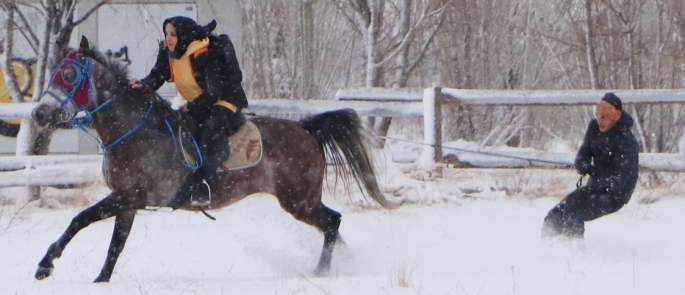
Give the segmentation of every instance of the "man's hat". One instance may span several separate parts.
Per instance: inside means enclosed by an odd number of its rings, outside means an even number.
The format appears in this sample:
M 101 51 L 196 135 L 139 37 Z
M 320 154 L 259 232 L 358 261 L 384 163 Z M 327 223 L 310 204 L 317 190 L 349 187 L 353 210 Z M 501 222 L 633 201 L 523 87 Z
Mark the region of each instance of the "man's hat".
M 621 111 L 622 109 L 622 103 L 620 99 L 612 92 L 608 92 L 603 96 L 604 97 L 600 100 L 605 101 L 616 108 L 617 110 Z

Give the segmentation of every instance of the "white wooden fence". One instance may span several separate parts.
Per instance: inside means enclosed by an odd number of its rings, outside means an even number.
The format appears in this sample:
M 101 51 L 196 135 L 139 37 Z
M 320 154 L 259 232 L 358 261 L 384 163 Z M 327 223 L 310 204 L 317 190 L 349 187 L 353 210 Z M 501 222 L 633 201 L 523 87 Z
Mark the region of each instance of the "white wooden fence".
M 424 121 L 424 150 L 419 159 L 419 163 L 426 164 L 443 161 L 443 149 L 449 149 L 442 142 L 442 107 L 446 105 L 472 105 L 476 106 L 499 105 L 526 106 L 594 106 L 608 90 L 536 90 L 532 91 L 516 90 L 467 90 L 435 87 L 424 89 L 420 98 L 418 88 L 404 91 L 376 89 L 367 92 L 362 89 L 340 90 L 336 96 L 338 100 L 351 101 L 390 101 L 394 103 L 405 102 L 405 115 L 416 115 L 419 108 L 409 103 L 420 101 L 422 114 Z M 490 161 L 478 161 L 478 157 L 493 157 L 489 155 L 478 155 L 481 151 L 466 152 L 462 150 L 460 154 L 469 157 L 472 165 L 482 167 L 560 167 L 572 165 L 576 154 L 543 153 L 495 152 L 511 158 L 500 157 L 500 161 L 494 163 Z M 619 90 L 611 91 L 621 98 L 623 104 L 660 104 L 685 103 L 685 90 L 677 89 L 664 89 L 662 90 Z M 658 171 L 685 171 L 685 160 L 681 154 L 659 154 L 641 153 L 640 158 L 640 168 Z M 557 165 L 541 162 L 522 160 L 522 158 L 537 159 L 561 163 Z
M 468 105 L 514 105 L 518 106 L 595 105 L 606 91 L 602 90 L 536 91 L 504 90 L 467 90 L 435 87 L 424 89 L 341 89 L 336 95 L 337 100 L 310 100 L 306 101 L 270 99 L 250 101 L 250 111 L 262 114 L 312 114 L 342 108 L 353 108 L 362 116 L 399 117 L 424 117 L 424 143 L 426 147 L 418 160 L 422 165 L 442 161 L 443 149 L 451 148 L 443 145 L 441 136 L 442 124 L 442 106 L 459 104 Z M 478 165 L 478 154 L 461 150 L 460 154 L 477 166 L 498 167 L 555 167 L 572 165 L 575 154 L 496 152 L 509 158 L 503 158 L 493 165 L 491 160 L 485 164 Z M 80 158 L 76 156 L 60 156 L 11 158 L 0 159 L 0 170 L 11 170 L 24 169 L 24 171 L 2 172 L 6 176 L 10 173 L 27 173 L 27 167 L 47 166 L 59 163 L 64 167 L 73 167 L 64 163 L 91 163 L 101 161 L 101 156 L 96 155 L 89 158 Z M 685 103 L 685 90 L 616 90 L 615 92 L 622 100 L 624 104 L 642 103 L 647 104 Z M 640 154 L 642 168 L 660 171 L 685 171 L 685 161 L 680 154 Z M 66 171 L 62 174 L 73 176 L 53 177 L 50 171 L 43 176 L 36 174 L 30 177 L 44 179 L 25 181 L 20 185 L 53 185 L 75 183 L 83 174 Z M 36 103 L 4 104 L 0 107 L 0 118 L 15 118 L 28 119 Z M 548 163 L 523 160 L 520 158 L 530 158 L 562 163 L 557 165 Z M 0 177 L 0 186 L 19 185 L 16 181 L 2 181 L 5 177 Z

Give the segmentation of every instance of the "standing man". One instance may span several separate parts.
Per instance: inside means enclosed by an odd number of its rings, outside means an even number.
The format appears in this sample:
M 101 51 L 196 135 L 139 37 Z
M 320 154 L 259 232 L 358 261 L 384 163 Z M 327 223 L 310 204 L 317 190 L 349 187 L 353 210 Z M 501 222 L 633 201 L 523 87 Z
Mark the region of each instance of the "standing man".
M 629 201 L 635 187 L 638 176 L 638 143 L 630 130 L 634 123 L 632 117 L 622 110 L 622 101 L 613 93 L 607 92 L 596 107 L 596 118 L 590 122 L 583 142 L 577 154 L 574 166 L 579 174 L 591 176 L 588 183 L 572 192 L 553 208 L 549 212 L 544 220 L 542 231 L 542 238 L 561 236 L 569 238 L 583 238 L 585 227 L 583 223 L 617 211 Z

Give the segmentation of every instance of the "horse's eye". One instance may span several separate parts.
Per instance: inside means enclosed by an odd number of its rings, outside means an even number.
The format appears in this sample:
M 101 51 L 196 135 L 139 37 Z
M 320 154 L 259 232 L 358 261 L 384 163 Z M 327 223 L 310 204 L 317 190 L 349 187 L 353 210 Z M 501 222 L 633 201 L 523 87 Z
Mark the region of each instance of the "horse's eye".
M 72 84 L 76 82 L 77 74 L 76 70 L 73 65 L 70 65 L 63 70 L 62 75 L 63 80 L 67 83 Z

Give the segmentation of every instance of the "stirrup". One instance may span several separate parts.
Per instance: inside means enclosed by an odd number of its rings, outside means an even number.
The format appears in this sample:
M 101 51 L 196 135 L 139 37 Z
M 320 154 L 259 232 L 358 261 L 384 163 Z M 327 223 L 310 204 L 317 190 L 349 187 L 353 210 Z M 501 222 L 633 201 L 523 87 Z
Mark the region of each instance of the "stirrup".
M 191 194 L 191 205 L 196 206 L 205 207 L 209 207 L 211 204 L 212 195 L 211 193 L 211 189 L 208 183 L 203 179 L 201 185 L 195 190 Z

